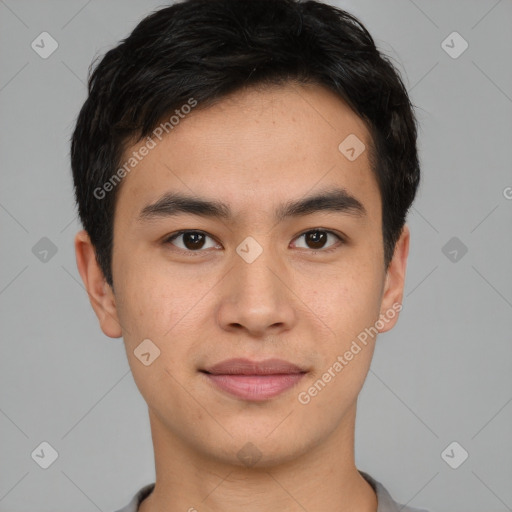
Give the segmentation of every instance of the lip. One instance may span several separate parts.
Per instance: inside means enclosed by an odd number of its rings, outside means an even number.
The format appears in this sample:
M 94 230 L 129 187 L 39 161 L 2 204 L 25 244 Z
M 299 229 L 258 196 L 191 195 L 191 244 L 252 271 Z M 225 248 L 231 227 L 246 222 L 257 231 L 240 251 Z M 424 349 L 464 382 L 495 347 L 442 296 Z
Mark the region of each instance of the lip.
M 261 361 L 254 361 L 243 358 L 236 358 L 223 361 L 212 366 L 204 369 L 207 373 L 213 374 L 236 375 L 264 375 L 287 374 L 296 374 L 306 372 L 306 369 L 300 367 L 294 364 L 284 360 L 274 358 Z
M 231 359 L 219 363 L 201 371 L 215 387 L 235 397 L 251 401 L 263 401 L 279 395 L 294 386 L 303 378 L 307 371 L 299 366 L 281 359 L 269 359 L 262 361 L 252 361 L 248 359 Z

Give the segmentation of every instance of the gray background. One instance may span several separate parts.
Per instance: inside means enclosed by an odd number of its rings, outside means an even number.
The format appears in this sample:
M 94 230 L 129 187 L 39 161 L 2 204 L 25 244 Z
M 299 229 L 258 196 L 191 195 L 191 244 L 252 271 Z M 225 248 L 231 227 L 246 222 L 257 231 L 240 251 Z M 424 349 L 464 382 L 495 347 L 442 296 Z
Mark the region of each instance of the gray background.
M 358 16 L 401 71 L 419 116 L 423 183 L 409 219 L 412 235 L 404 308 L 397 328 L 379 337 L 372 367 L 360 399 L 356 441 L 357 466 L 381 481 L 400 502 L 441 512 L 512 511 L 512 271 L 512 145 L 512 2 L 508 0 L 413 1 L 409 0 L 355 0 L 336 3 Z M 101 332 L 76 268 L 72 237 L 80 227 L 75 214 L 69 160 L 69 139 L 75 118 L 85 97 L 87 70 L 93 58 L 117 44 L 147 13 L 163 4 L 150 1 L 28 1 L 0 0 L 0 119 L 2 264 L 0 268 L 0 304 L 2 315 L 2 357 L 0 363 L 0 511 L 114 510 L 126 504 L 138 488 L 154 479 L 153 456 L 146 406 L 132 379 L 121 340 L 108 339 Z M 44 440 L 58 451 L 58 459 L 46 470 L 35 463 L 30 454 Z M 470 454 L 457 470 L 449 467 L 440 454 L 455 440 Z M 45 30 L 60 44 L 51 56 L 43 60 L 30 45 Z M 440 44 L 455 30 L 470 44 L 467 50 L 455 59 Z M 42 237 L 50 239 L 58 252 L 41 256 Z M 453 52 L 461 48 L 461 40 L 447 41 Z M 461 449 L 449 453 L 456 462 Z

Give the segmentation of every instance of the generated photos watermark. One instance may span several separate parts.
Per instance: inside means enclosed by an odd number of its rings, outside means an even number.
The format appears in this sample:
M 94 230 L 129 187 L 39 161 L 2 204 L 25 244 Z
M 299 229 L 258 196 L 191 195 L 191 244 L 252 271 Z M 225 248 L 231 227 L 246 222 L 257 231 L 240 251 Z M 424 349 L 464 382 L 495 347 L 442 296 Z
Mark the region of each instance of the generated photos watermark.
M 358 334 L 357 339 L 353 340 L 349 350 L 345 351 L 343 355 L 339 355 L 333 363 L 319 379 L 305 391 L 301 391 L 298 395 L 298 400 L 301 404 L 306 405 L 325 388 L 327 384 L 333 380 L 354 358 L 363 348 L 360 344 L 366 346 L 369 339 L 376 337 L 380 330 L 401 311 L 403 307 L 401 303 L 394 303 L 385 313 L 380 315 L 379 320 L 376 321 L 373 326 L 366 328 Z
M 103 185 L 94 189 L 93 194 L 96 199 L 101 200 L 105 198 L 108 192 L 112 191 L 121 181 L 124 177 L 132 171 L 144 157 L 148 155 L 150 151 L 156 147 L 157 143 L 161 141 L 164 135 L 170 133 L 180 122 L 185 116 L 191 112 L 193 107 L 197 106 L 197 100 L 191 97 L 188 101 L 179 108 L 175 110 L 173 115 L 166 121 L 157 126 L 152 132 L 152 136 L 148 136 L 145 142 L 137 151 L 133 151 L 131 155 Z

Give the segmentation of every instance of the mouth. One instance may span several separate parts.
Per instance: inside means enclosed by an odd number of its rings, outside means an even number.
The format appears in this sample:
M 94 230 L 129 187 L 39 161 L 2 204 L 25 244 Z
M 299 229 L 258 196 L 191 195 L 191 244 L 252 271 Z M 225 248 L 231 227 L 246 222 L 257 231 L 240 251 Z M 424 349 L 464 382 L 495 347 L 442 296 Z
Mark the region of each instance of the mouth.
M 289 362 L 279 359 L 270 359 L 259 362 L 246 359 L 230 359 L 200 371 L 216 389 L 240 399 L 250 401 L 264 401 L 279 395 L 293 387 L 308 373 L 306 369 Z

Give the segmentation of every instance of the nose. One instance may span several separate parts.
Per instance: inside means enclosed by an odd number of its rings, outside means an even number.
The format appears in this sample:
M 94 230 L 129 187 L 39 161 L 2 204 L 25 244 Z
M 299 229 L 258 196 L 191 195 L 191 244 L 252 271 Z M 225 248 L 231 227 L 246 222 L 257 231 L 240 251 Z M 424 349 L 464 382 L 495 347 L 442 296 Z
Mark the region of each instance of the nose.
M 297 299 L 291 288 L 289 273 L 286 269 L 269 250 L 264 250 L 258 258 L 249 263 L 236 255 L 234 265 L 221 286 L 220 299 L 217 311 L 217 320 L 223 330 L 240 333 L 244 331 L 251 336 L 260 337 L 267 335 L 274 335 L 292 328 L 297 321 L 297 310 L 294 304 Z

